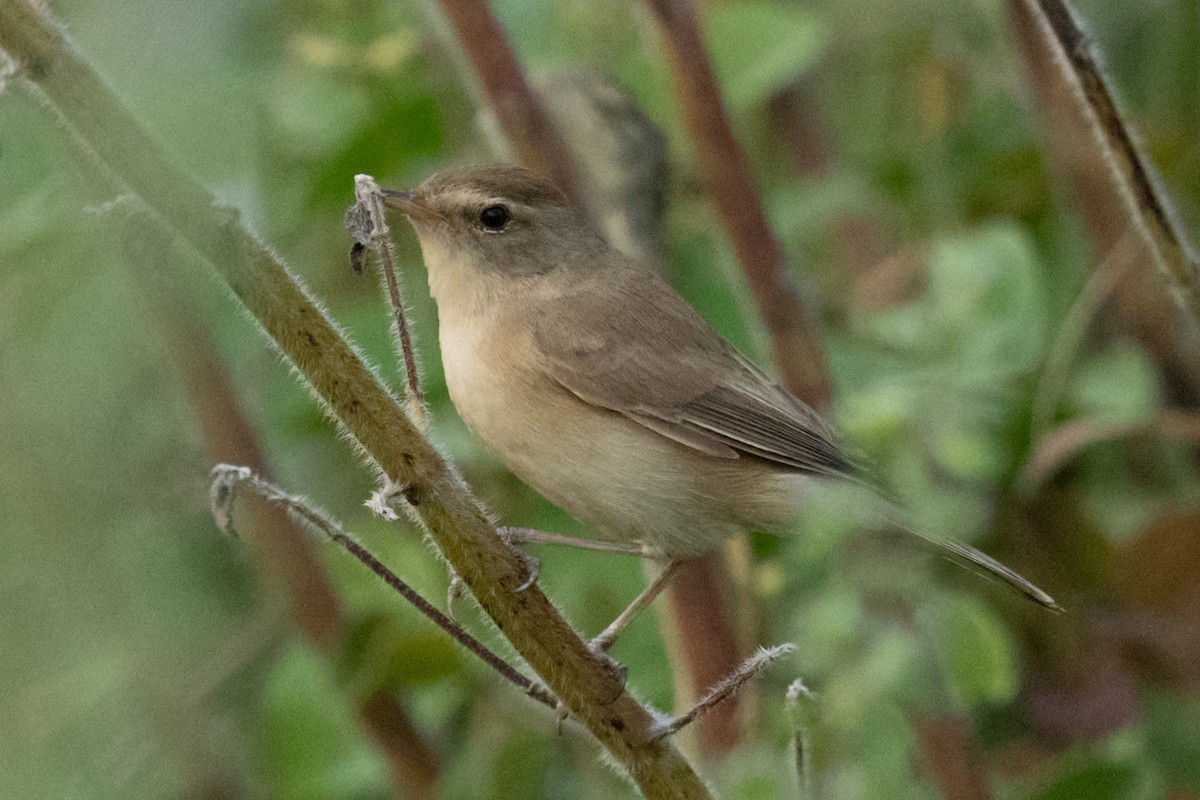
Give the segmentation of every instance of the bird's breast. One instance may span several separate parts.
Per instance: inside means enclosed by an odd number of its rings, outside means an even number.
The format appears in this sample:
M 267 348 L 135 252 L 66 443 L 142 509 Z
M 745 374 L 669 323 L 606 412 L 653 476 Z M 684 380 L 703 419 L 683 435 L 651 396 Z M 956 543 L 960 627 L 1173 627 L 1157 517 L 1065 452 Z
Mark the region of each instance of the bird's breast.
M 769 469 L 738 460 L 716 459 L 687 448 L 611 410 L 586 403 L 546 375 L 529 328 L 493 316 L 481 315 L 463 320 L 442 317 L 440 331 L 444 370 L 451 398 L 462 419 L 518 477 L 605 538 L 641 542 L 671 556 L 704 552 L 743 526 L 778 516 L 777 503 L 786 502 Z

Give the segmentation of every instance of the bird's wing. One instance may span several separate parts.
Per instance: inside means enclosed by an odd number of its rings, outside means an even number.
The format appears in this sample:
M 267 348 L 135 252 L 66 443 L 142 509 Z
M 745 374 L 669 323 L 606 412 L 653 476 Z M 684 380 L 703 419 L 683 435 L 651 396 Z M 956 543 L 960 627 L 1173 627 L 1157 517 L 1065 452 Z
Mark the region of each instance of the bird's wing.
M 673 289 L 655 275 L 638 271 L 628 275 L 613 298 L 613 283 L 606 283 L 603 304 L 585 280 L 572 295 L 545 308 L 534 331 L 549 376 L 587 403 L 618 412 L 665 436 L 709 455 L 726 458 L 753 456 L 800 472 L 851 477 L 855 470 L 818 414 L 762 373 L 715 332 Z M 1025 596 L 1057 612 L 1062 610 L 1049 595 L 1009 568 L 969 546 L 922 533 L 903 523 L 899 511 L 886 514 L 897 527 L 926 540 L 960 565 L 982 569 Z M 625 305 L 619 323 L 609 310 L 614 299 Z
M 535 334 L 548 376 L 586 402 L 620 413 L 654 431 L 711 456 L 723 458 L 754 456 L 800 472 L 845 475 L 854 470 L 828 428 L 814 411 L 780 387 L 729 345 L 674 289 L 652 273 L 633 267 L 621 271 L 619 281 L 605 280 L 604 302 L 600 302 L 596 284 L 585 277 L 568 296 L 546 308 L 535 326 Z M 610 311 L 614 284 L 622 310 L 618 320 Z

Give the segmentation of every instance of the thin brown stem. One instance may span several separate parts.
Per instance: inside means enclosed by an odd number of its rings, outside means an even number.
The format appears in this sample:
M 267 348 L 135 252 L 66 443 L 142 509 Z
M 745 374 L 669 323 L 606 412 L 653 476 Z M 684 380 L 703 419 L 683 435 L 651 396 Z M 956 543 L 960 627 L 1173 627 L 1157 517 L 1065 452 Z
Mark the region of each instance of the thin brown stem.
M 347 213 L 348 227 L 352 217 L 359 220 L 363 215 L 368 224 L 350 232 L 358 242 L 377 255 L 392 308 L 394 323 L 406 376 L 406 396 L 409 412 L 421 429 L 427 431 L 428 417 L 419 370 L 407 322 L 404 302 L 400 292 L 395 265 L 395 249 L 387 223 L 384 196 L 372 176 L 361 174 L 355 177 L 356 204 Z M 363 214 L 354 214 L 356 207 L 362 210 Z
M 938 787 L 941 797 L 947 800 L 990 800 L 993 796 L 984 770 L 975 757 L 973 738 L 967 721 L 960 717 L 948 715 L 938 716 L 917 715 L 913 721 L 917 737 L 917 745 L 926 768 Z
M 750 681 L 782 656 L 795 651 L 795 645 L 786 644 L 768 648 L 760 648 L 757 652 L 747 659 L 732 673 L 713 686 L 706 695 L 687 712 L 658 726 L 654 735 L 661 737 L 671 736 L 711 711 L 740 690 Z
M 487 104 L 504 134 L 515 159 L 524 166 L 548 178 L 569 196 L 579 200 L 576 172 L 570 155 L 557 130 L 531 88 L 502 28 L 485 0 L 439 0 L 442 9 L 454 29 L 459 42 L 469 58 Z
M 1095 417 L 1083 417 L 1075 419 L 1047 432 L 1039 438 L 1021 470 L 1016 484 L 1023 494 L 1029 495 L 1042 488 L 1056 474 L 1066 466 L 1082 451 L 1097 443 L 1151 435 L 1200 446 L 1200 415 L 1190 410 L 1164 410 L 1153 418 L 1128 421 L 1113 421 Z
M 223 527 L 229 516 L 222 506 L 232 501 L 235 488 L 245 487 L 273 504 L 281 506 L 330 541 L 339 545 L 372 571 L 420 612 L 496 672 L 533 698 L 557 712 L 560 706 L 556 698 L 543 687 L 533 682 L 429 602 L 366 549 L 336 522 L 297 496 L 291 495 L 254 474 L 248 468 L 222 464 L 213 468 L 214 482 L 212 492 L 214 516 Z
M 750 636 L 748 645 L 738 634 L 734 618 L 734 596 L 722 552 L 718 551 L 682 562 L 667 592 L 667 605 L 678 632 L 674 645 L 679 661 L 687 665 L 686 685 L 680 687 L 676 708 L 683 708 L 687 702 L 700 697 L 724 676 L 735 671 L 743 654 L 757 642 Z M 724 755 L 733 750 L 741 739 L 742 716 L 739 711 L 744 697 L 724 703 L 707 714 L 696 729 L 702 752 L 708 755 Z
M 748 160 L 730 125 L 694 10 L 687 0 L 645 0 L 656 18 L 664 40 L 676 95 L 695 147 L 698 165 L 772 341 L 774 358 L 791 392 L 818 409 L 827 405 L 832 392 L 818 323 L 788 279 L 790 268 L 783 247 L 771 228 L 750 171 Z
M 333 533 L 330 538 L 345 549 L 382 579 L 422 613 L 499 674 L 534 699 L 553 710 L 561 709 L 558 700 L 546 689 L 523 675 L 519 671 L 427 601 L 353 539 L 343 533 Z

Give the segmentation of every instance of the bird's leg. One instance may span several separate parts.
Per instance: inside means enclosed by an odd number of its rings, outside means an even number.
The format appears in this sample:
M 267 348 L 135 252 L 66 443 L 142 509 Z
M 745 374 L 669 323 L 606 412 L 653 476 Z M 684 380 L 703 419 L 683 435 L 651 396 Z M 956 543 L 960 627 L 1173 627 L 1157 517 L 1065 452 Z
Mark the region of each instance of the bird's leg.
M 583 549 L 649 558 L 654 556 L 642 545 L 584 539 L 527 528 L 503 526 L 497 530 L 506 543 L 515 546 L 530 543 L 558 544 Z
M 521 550 L 519 546 L 528 543 L 560 544 L 583 549 L 649 558 L 653 555 L 641 545 L 588 540 L 526 528 L 502 526 L 496 529 L 505 542 L 517 549 L 518 554 L 524 559 L 529 570 L 527 579 L 514 590 L 519 593 L 527 589 L 535 583 L 540 573 L 541 563 L 536 557 Z
M 684 562 L 680 558 L 667 562 L 660 573 L 642 593 L 602 632 L 589 642 L 589 647 L 595 652 L 606 652 L 612 647 L 621 631 L 642 611 L 649 606 L 660 593 L 666 588 L 678 567 Z

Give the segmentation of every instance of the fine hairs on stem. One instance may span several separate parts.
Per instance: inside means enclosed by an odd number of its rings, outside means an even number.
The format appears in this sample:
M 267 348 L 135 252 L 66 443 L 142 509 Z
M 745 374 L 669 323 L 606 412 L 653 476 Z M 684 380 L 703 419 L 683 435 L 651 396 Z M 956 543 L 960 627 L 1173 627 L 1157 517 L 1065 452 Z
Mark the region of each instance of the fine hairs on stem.
M 655 739 L 673 735 L 703 716 L 736 693 L 779 658 L 794 651 L 796 647 L 792 644 L 784 644 L 768 648 L 761 648 L 746 660 L 732 673 L 713 686 L 690 710 L 683 714 L 656 725 L 652 733 Z
M 288 494 L 278 487 L 258 477 L 248 467 L 220 464 L 212 469 L 213 481 L 210 493 L 210 501 L 213 517 L 223 532 L 232 533 L 231 510 L 236 490 L 243 487 L 250 489 L 268 501 L 279 504 L 307 527 L 340 546 L 371 570 L 420 612 L 499 674 L 534 699 L 555 711 L 561 708 L 557 699 L 547 689 L 524 676 L 518 670 L 435 607 L 371 554 L 336 522 L 298 496 Z
M 378 259 L 393 312 L 397 339 L 405 370 L 406 382 L 406 405 L 417 426 L 424 432 L 428 432 L 428 416 L 418 367 L 396 274 L 395 248 L 386 219 L 383 195 L 372 175 L 360 174 L 355 176 L 355 203 L 346 210 L 345 226 L 355 240 L 351 253 L 351 263 L 356 273 L 363 274 L 363 254 L 373 252 Z

